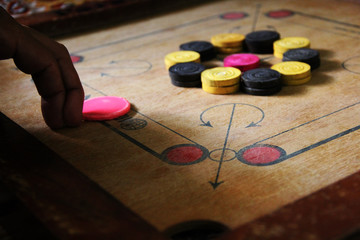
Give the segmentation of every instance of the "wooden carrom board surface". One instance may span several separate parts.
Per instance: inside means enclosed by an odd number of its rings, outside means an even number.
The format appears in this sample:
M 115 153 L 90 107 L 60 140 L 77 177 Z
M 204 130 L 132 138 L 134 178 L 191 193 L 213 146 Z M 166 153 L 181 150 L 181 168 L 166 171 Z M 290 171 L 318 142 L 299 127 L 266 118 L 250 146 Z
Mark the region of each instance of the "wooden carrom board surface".
M 107 122 L 85 122 L 80 128 L 51 131 L 42 120 L 37 92 L 30 77 L 18 71 L 11 61 L 1 61 L 1 74 L 0 111 L 44 144 L 158 231 L 163 232 L 179 224 L 199 220 L 217 221 L 232 230 L 240 226 L 250 226 L 252 237 L 260 236 L 278 239 L 282 236 L 291 238 L 298 229 L 297 222 L 307 222 L 315 227 L 312 232 L 301 235 L 306 229 L 299 230 L 302 239 L 325 239 L 324 237 L 342 237 L 334 228 L 346 229 L 348 235 L 359 226 L 359 217 L 350 216 L 353 221 L 348 221 L 348 228 L 333 221 L 343 215 L 328 217 L 335 224 L 320 234 L 315 233 L 326 221 L 320 223 L 306 215 L 317 211 L 339 213 L 342 201 L 360 201 L 359 189 L 355 187 L 352 194 L 334 184 L 344 178 L 358 186 L 358 172 L 360 168 L 360 47 L 360 1 L 261 1 L 215 1 L 187 9 L 65 38 L 58 40 L 68 47 L 88 98 L 100 96 L 121 96 L 129 100 L 133 107 L 127 116 Z M 280 93 L 272 96 L 254 96 L 241 93 L 229 95 L 211 95 L 198 88 L 181 88 L 173 86 L 164 65 L 164 55 L 177 50 L 180 44 L 195 40 L 209 40 L 212 35 L 227 32 L 247 33 L 263 29 L 277 30 L 282 37 L 299 36 L 310 38 L 311 47 L 320 51 L 321 67 L 312 72 L 312 81 L 300 86 L 285 86 Z M 286 229 L 286 221 L 273 224 L 271 228 L 259 223 L 256 228 L 251 224 L 271 213 L 275 214 L 297 203 L 304 204 L 298 214 L 288 211 L 288 221 L 295 223 Z M 333 199 L 324 197 L 317 205 L 318 209 L 311 211 L 311 196 L 319 196 L 319 191 L 327 191 L 335 185 L 341 200 L 331 205 Z M 282 61 L 270 55 L 259 55 L 263 67 Z M 219 59 L 204 63 L 207 67 L 222 65 Z M 359 213 L 359 207 L 353 211 Z

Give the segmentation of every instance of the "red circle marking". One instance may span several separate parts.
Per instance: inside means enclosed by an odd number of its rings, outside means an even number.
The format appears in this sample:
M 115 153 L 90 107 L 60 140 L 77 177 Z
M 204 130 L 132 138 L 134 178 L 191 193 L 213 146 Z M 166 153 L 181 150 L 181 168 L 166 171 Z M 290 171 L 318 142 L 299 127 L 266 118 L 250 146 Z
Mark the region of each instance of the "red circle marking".
M 73 63 L 77 63 L 82 61 L 83 59 L 83 57 L 74 55 L 71 55 L 71 59 Z
M 176 164 L 188 164 L 196 161 L 202 158 L 203 154 L 203 150 L 195 146 L 180 146 L 170 150 L 166 155 L 167 160 L 168 162 L 172 162 Z
M 277 10 L 275 11 L 271 11 L 267 13 L 267 16 L 273 18 L 283 18 L 291 16 L 295 13 L 294 12 L 289 10 Z
M 282 154 L 281 153 L 277 148 L 266 146 L 258 146 L 250 148 L 243 152 L 242 157 L 245 161 L 251 164 L 268 164 L 273 162 L 279 159 Z
M 242 12 L 228 12 L 230 13 L 226 13 L 222 15 L 221 16 L 222 19 L 231 20 L 236 20 L 245 18 L 248 15 Z

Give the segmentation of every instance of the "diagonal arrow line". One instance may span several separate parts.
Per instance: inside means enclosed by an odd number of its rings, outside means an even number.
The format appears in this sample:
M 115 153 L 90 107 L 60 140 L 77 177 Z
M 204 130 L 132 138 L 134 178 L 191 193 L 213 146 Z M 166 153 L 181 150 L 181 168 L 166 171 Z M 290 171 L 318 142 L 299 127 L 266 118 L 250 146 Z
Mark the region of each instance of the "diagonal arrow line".
M 222 166 L 224 156 L 226 149 L 227 144 L 230 131 L 234 114 L 235 109 L 236 105 L 237 104 L 233 104 L 232 112 L 231 114 L 229 123 L 226 136 L 225 139 L 222 152 L 220 159 L 219 167 L 218 168 L 216 177 L 214 182 L 210 181 L 209 182 L 215 190 L 220 184 L 224 182 L 224 181 L 219 182 L 220 171 Z
M 261 4 L 257 4 L 256 7 L 255 15 L 253 24 L 252 25 L 252 31 L 255 31 L 257 23 L 259 17 L 260 7 L 261 9 Z
M 284 131 L 269 137 L 259 141 L 253 144 L 255 145 L 268 140 L 274 138 L 278 136 L 294 130 L 296 129 L 304 126 L 319 120 L 325 118 L 329 116 L 345 110 L 360 104 L 360 100 L 359 102 L 354 103 L 327 114 L 314 119 L 307 122 L 301 124 L 292 128 L 288 129 Z

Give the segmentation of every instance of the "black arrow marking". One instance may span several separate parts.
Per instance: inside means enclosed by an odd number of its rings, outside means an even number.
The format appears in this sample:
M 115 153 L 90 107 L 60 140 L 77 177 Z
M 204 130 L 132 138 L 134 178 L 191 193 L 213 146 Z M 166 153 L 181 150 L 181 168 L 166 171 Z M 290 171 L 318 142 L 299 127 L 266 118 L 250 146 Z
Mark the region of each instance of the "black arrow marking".
M 269 25 L 265 26 L 269 29 L 276 31 L 277 31 L 275 27 L 271 25 Z
M 252 25 L 252 31 L 255 31 L 257 23 L 259 17 L 260 7 L 261 9 L 261 4 L 257 4 L 256 7 L 254 21 Z
M 257 124 L 257 123 L 252 122 L 247 126 L 246 127 L 246 128 L 253 127 L 258 127 L 262 126 Z
M 213 127 L 210 122 L 210 121 L 205 122 L 203 119 L 203 114 L 208 110 L 212 108 L 214 107 L 212 107 L 210 108 L 209 108 L 204 111 L 200 114 L 200 120 L 202 123 L 201 122 L 200 126 Z
M 225 181 L 218 182 L 214 182 L 210 181 L 209 182 L 212 186 L 214 190 L 221 184 Z
M 255 106 L 252 106 L 258 109 L 262 114 L 262 116 L 260 120 L 256 122 L 253 122 L 253 121 L 247 126 L 246 127 L 246 128 L 253 127 L 258 127 L 262 126 L 258 124 L 261 122 L 262 122 L 265 116 L 265 115 L 262 109 L 259 108 Z
M 240 105 L 249 106 L 255 108 L 260 111 L 262 115 L 260 120 L 256 122 L 252 121 L 249 125 L 246 126 L 246 128 L 253 127 L 260 127 L 259 123 L 262 122 L 265 116 L 265 115 L 264 111 L 260 108 L 256 106 L 250 104 L 240 103 L 226 103 L 224 104 L 216 105 L 209 108 L 204 111 L 200 114 L 200 121 L 202 122 L 200 125 L 200 126 L 213 127 L 210 121 L 206 121 L 203 119 L 203 115 L 209 110 L 216 107 L 233 104 L 235 105 L 239 104 Z
M 210 181 L 209 182 L 212 186 L 214 190 L 221 184 L 225 181 L 221 181 L 219 182 L 220 171 L 222 166 L 224 156 L 226 149 L 228 139 L 230 130 L 232 123 L 233 118 L 235 110 L 236 104 L 233 104 L 232 112 L 230 118 L 229 124 L 228 127 L 227 132 L 224 143 L 221 156 L 220 159 L 219 166 L 218 168 L 216 177 L 214 182 Z
M 210 122 L 211 121 L 207 121 L 206 123 L 202 120 L 201 120 L 203 123 L 199 125 L 202 126 L 213 127 Z
M 110 77 L 110 75 L 106 73 L 101 72 L 100 75 L 102 77 L 107 76 L 105 77 Z

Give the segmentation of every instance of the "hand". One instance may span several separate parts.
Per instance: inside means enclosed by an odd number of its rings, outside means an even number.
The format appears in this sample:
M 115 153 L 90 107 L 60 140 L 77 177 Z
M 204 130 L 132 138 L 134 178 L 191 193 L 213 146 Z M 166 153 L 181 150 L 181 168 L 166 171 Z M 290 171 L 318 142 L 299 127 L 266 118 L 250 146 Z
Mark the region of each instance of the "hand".
M 80 126 L 82 119 L 82 109 L 84 98 L 84 92 L 80 80 L 71 60 L 70 56 L 65 46 L 54 41 L 39 33 L 34 30 L 19 24 L 0 6 L 0 60 L 5 59 L 13 58 L 14 62 L 19 69 L 25 73 L 31 74 L 41 99 L 41 105 L 43 117 L 46 123 L 50 128 L 55 129 L 65 127 L 71 127 Z

